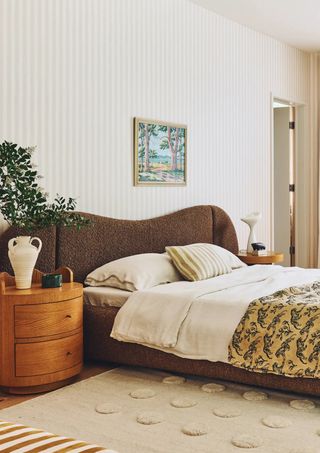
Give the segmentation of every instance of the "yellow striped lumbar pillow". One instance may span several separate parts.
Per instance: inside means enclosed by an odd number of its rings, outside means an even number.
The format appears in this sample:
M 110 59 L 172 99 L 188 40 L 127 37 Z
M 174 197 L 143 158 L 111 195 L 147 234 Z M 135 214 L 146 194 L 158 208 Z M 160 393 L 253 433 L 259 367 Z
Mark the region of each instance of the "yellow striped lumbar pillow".
M 216 251 L 214 245 L 210 244 L 200 243 L 198 244 L 193 244 L 185 246 L 174 246 L 166 247 L 166 252 L 168 253 L 177 269 L 188 281 L 197 281 L 206 279 L 229 273 L 233 270 L 231 268 Z

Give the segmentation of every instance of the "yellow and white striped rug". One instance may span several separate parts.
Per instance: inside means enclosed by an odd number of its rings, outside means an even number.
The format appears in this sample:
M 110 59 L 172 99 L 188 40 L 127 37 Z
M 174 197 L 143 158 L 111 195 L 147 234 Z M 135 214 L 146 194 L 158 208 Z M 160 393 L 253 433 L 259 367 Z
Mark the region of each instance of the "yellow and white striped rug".
M 52 434 L 38 429 L 34 429 L 23 425 L 0 421 L 0 451 L 3 453 L 65 453 L 69 452 L 76 453 L 93 453 L 97 452 L 112 453 L 117 453 L 112 450 L 105 449 L 96 445 L 91 445 L 84 442 L 73 439 Z

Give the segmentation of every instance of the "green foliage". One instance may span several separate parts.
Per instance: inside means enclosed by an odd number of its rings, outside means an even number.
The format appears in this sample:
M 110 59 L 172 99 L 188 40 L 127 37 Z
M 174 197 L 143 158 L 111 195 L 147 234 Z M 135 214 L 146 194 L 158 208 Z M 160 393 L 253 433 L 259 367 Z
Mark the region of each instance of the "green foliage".
M 144 141 L 146 134 L 147 132 L 150 140 L 151 135 L 152 136 L 156 137 L 159 133 L 159 126 L 157 125 L 144 123 L 140 123 L 139 126 L 139 139 L 141 143 Z
M 64 226 L 75 226 L 78 228 L 90 224 L 89 220 L 74 211 L 76 206 L 76 201 L 72 198 L 67 199 L 57 195 L 52 204 L 48 202 L 48 195 L 38 185 L 39 176 L 31 160 L 33 148 L 21 148 L 15 144 L 4 141 L 0 146 L 0 211 L 6 221 L 11 225 L 24 229 L 28 232 L 49 227 L 53 225 Z
M 139 147 L 138 156 L 140 160 L 144 160 L 145 156 L 145 147 L 143 146 L 141 146 Z
M 185 130 L 182 128 L 178 128 L 178 141 L 179 139 L 178 153 L 183 153 L 184 151 L 185 134 Z M 167 136 L 164 136 L 160 144 L 160 149 L 163 150 L 169 149 L 169 140 Z M 176 127 L 170 127 L 171 135 L 171 146 L 174 147 L 175 143 L 175 141 Z M 168 127 L 170 126 L 159 126 L 159 130 L 167 135 L 168 131 Z
M 156 150 L 152 149 L 150 149 L 149 152 L 149 158 L 151 159 L 155 159 L 159 157 L 159 156 Z

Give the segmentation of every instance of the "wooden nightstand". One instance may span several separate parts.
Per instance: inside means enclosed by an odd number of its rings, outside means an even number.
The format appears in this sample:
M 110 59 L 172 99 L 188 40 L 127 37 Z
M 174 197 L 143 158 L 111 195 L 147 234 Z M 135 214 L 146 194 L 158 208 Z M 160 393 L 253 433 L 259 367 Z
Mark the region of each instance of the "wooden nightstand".
M 40 284 L 42 273 L 34 270 L 32 288 L 25 290 L 17 290 L 14 285 L 14 278 L 5 273 L 0 274 L 0 385 L 6 392 L 19 394 L 36 393 L 51 390 L 63 386 L 82 370 L 83 358 L 83 288 L 81 284 L 73 282 L 73 272 L 66 268 L 61 268 L 57 272 L 63 274 L 63 284 L 61 288 L 43 289 Z
M 237 255 L 240 260 L 249 265 L 260 264 L 272 264 L 282 262 L 284 258 L 283 254 L 281 253 L 276 252 L 272 251 L 267 251 L 267 255 L 261 256 L 253 255 L 246 252 L 241 252 Z

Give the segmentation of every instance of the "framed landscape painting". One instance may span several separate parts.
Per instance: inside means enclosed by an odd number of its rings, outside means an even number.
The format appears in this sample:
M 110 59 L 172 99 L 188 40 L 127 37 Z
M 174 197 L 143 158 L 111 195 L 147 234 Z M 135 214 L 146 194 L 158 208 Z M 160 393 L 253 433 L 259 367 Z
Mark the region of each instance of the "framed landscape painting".
M 187 127 L 183 125 L 174 124 L 138 118 L 134 118 L 134 140 L 135 144 L 134 163 L 134 181 L 135 185 L 163 186 L 176 185 L 186 185 L 187 141 Z

